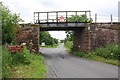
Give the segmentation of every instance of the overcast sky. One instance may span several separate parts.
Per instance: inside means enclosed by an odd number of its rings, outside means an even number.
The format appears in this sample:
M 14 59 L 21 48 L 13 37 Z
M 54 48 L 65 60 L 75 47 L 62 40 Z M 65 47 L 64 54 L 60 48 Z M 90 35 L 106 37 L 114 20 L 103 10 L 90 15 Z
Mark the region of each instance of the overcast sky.
M 33 12 L 50 11 L 66 11 L 68 10 L 73 11 L 90 10 L 92 13 L 93 18 L 95 13 L 96 13 L 100 16 L 103 16 L 108 17 L 112 14 L 115 20 L 117 20 L 118 12 L 118 3 L 120 0 L 1 0 L 4 4 L 8 6 L 10 10 L 14 13 L 20 13 L 20 17 L 27 23 L 33 22 Z M 66 33 L 62 32 L 58 31 L 60 32 L 50 32 L 50 34 L 54 37 L 61 39 L 64 39 L 66 35 L 64 34 Z

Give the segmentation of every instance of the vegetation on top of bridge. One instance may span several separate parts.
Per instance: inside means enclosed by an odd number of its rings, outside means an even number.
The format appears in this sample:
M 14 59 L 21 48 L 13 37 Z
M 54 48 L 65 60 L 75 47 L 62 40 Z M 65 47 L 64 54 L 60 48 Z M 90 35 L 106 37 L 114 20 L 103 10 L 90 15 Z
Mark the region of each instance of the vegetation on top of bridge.
M 93 21 L 92 18 L 87 18 L 87 16 L 83 14 L 81 15 L 71 15 L 71 17 L 68 17 L 68 22 L 92 22 Z

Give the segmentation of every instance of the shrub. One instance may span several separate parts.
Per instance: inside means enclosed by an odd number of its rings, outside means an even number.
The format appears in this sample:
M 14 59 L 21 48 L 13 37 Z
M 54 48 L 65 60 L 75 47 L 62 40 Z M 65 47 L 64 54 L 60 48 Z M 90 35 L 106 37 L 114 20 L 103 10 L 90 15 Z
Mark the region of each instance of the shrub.
M 76 51 L 72 53 L 75 55 L 79 55 L 77 56 L 83 57 L 85 54 L 85 52 L 81 51 Z
M 2 72 L 2 77 L 5 78 L 45 78 L 46 76 L 46 68 L 43 62 L 44 62 L 44 58 L 41 54 L 37 55 L 35 55 L 31 53 L 30 52 L 30 51 L 25 48 L 27 47 L 25 47 L 23 52 L 15 53 L 9 53 L 5 47 L 3 46 L 2 54 L 3 58 L 1 59 L 3 59 Z M 36 71 L 35 73 L 33 72 Z
M 10 65 L 14 65 L 23 64 L 30 64 L 31 61 L 29 56 L 30 52 L 30 51 L 25 48 L 27 47 L 24 47 L 24 51 L 22 52 L 10 53 L 10 57 L 9 55 L 10 59 Z
M 118 60 L 119 59 L 119 55 L 120 53 L 118 49 L 118 45 L 114 45 L 111 44 L 107 45 L 105 47 L 99 48 L 96 49 L 95 52 L 97 56 L 100 56 L 105 58 Z
M 83 56 L 86 58 L 91 58 L 96 57 L 96 53 L 94 52 L 90 53 L 88 53 Z
M 11 75 L 11 73 L 10 69 L 12 66 L 16 66 L 22 64 L 22 65 L 26 65 L 30 64 L 30 63 L 32 59 L 29 57 L 33 54 L 30 54 L 30 51 L 25 48 L 27 47 L 24 47 L 24 51 L 22 52 L 12 53 L 8 52 L 8 50 L 4 47 L 6 46 L 2 46 L 2 75 L 8 77 L 12 76 Z M 28 54 L 29 54 L 29 55 L 28 56 Z
M 73 41 L 67 41 L 64 46 L 69 49 L 73 47 Z
M 30 64 L 31 61 L 30 56 L 30 51 L 25 48 L 27 47 L 24 47 L 24 51 L 22 52 L 11 53 L 7 51 L 8 50 L 4 48 L 3 51 L 3 62 L 6 62 L 2 64 L 4 64 L 5 67 L 5 65 L 9 66 L 13 66 L 21 64 Z

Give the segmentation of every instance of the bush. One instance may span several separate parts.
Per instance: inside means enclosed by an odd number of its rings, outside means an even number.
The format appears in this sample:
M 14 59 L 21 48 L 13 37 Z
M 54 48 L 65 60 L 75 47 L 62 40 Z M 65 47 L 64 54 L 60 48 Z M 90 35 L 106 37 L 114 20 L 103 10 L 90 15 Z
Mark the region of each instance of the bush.
M 86 58 L 91 58 L 96 57 L 96 53 L 94 52 L 90 53 L 88 53 L 83 56 Z
M 73 41 L 66 41 L 65 45 L 64 46 L 69 49 L 71 49 L 73 46 Z
M 26 49 L 24 52 L 10 53 L 9 60 L 10 58 L 10 64 L 9 62 L 10 66 L 14 65 L 25 64 L 30 64 L 31 61 L 30 60 L 28 55 L 31 53 L 27 53 L 28 51 Z M 25 49 L 25 48 L 24 47 L 24 49 Z M 27 51 L 27 52 L 26 52 L 26 51 Z
M 78 52 L 74 51 L 76 52 L 71 52 L 75 55 L 79 55 L 77 56 L 83 57 L 85 54 L 85 52 L 81 51 L 76 51 Z
M 30 64 L 30 63 L 32 59 L 30 57 L 31 54 L 30 54 L 29 50 L 25 49 L 27 48 L 25 47 L 23 52 L 13 53 L 8 52 L 8 50 L 4 47 L 6 46 L 2 46 L 2 73 L 3 77 L 6 76 L 6 77 L 10 77 L 11 75 L 11 71 L 10 71 L 12 66 L 16 66 L 21 64 L 25 65 L 28 64 L 26 65 Z M 28 56 L 28 54 L 29 54 L 29 55 Z
M 96 49 L 95 52 L 96 55 L 99 56 L 109 59 L 113 59 L 118 60 L 119 58 L 120 51 L 119 53 L 118 49 L 118 45 L 114 45 L 110 44 L 111 45 L 106 45 L 105 47 L 99 48 Z
M 2 56 L 3 57 L 2 60 L 3 58 L 2 62 L 3 60 L 2 64 L 3 62 L 2 69 L 2 77 L 5 78 L 45 78 L 46 76 L 46 68 L 43 62 L 44 62 L 44 58 L 41 54 L 37 55 L 32 54 L 34 53 L 30 53 L 30 51 L 25 48 L 27 47 L 25 47 L 23 52 L 15 53 L 9 53 L 5 47 L 3 45 Z M 36 71 L 35 73 L 33 72 Z M 19 74 L 18 72 L 19 70 Z
M 74 53 L 72 54 L 77 55 L 83 57 L 83 56 L 87 58 L 90 57 L 88 58 L 100 57 L 104 58 L 109 59 L 119 60 L 120 54 L 120 52 L 118 48 L 118 45 L 108 44 L 110 45 L 103 46 L 105 47 L 98 48 L 93 52 L 86 54 L 86 53 L 82 51 L 78 51 L 76 52 L 72 47 L 71 49 L 71 53 Z
M 22 64 L 30 64 L 31 61 L 30 56 L 30 51 L 25 48 L 27 47 L 24 47 L 24 51 L 22 52 L 11 53 L 7 51 L 7 50 L 4 46 L 3 49 L 3 56 L 2 54 L 3 58 L 2 57 L 3 61 L 3 66 L 10 66 L 8 67 L 17 65 Z

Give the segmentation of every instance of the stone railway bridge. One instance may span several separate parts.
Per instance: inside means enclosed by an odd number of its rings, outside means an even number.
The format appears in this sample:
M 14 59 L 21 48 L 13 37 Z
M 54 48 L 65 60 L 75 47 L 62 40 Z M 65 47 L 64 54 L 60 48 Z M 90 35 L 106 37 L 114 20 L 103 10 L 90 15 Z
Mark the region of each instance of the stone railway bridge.
M 68 21 L 68 18 L 72 16 L 70 15 L 79 15 L 83 14 L 87 16 L 89 20 L 91 17 L 91 12 L 89 11 L 58 11 L 54 12 L 55 11 L 51 12 L 35 12 L 34 15 L 34 24 L 20 24 L 21 27 L 18 29 L 17 34 L 17 39 L 16 39 L 18 43 L 26 42 L 25 43 L 32 49 L 30 50 L 36 53 L 39 53 L 39 45 L 40 35 L 39 35 L 41 31 L 63 31 L 70 30 L 74 31 L 73 40 L 73 47 L 75 51 L 81 50 L 86 52 L 90 52 L 94 50 L 94 49 L 98 47 L 103 46 L 106 44 L 118 44 L 119 40 L 118 38 L 120 37 L 118 34 L 118 30 L 120 30 L 120 24 L 115 22 L 111 23 L 110 22 L 106 23 L 96 23 L 84 22 L 80 22 L 76 20 L 77 21 L 72 22 Z M 30 44 L 31 43 L 33 44 Z

